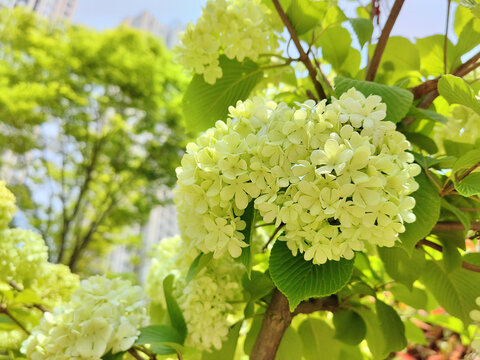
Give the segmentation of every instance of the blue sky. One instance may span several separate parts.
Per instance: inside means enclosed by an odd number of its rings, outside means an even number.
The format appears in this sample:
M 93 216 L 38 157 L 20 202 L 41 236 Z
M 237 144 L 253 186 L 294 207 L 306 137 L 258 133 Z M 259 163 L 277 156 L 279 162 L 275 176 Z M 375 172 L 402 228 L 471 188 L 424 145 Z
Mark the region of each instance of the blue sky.
M 77 10 L 73 19 L 73 23 L 81 23 L 98 29 L 102 29 L 114 27 L 121 22 L 124 17 L 136 15 L 145 10 L 150 12 L 163 24 L 168 26 L 179 22 L 184 25 L 190 21 L 195 22 L 200 15 L 202 6 L 206 3 L 206 0 L 87 0 L 79 0 Z M 447 0 L 406 0 L 391 35 L 404 35 L 412 40 L 416 37 L 423 37 L 444 32 Z M 339 0 L 339 4 L 346 12 L 348 16 L 355 16 L 353 10 L 357 1 Z M 384 11 L 390 8 L 395 0 L 381 0 Z

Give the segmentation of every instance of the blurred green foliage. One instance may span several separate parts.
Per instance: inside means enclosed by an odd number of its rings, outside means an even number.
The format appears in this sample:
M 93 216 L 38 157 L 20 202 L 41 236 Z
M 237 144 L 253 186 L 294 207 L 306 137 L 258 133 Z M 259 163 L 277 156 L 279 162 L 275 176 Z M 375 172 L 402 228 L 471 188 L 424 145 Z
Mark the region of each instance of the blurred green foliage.
M 149 211 L 158 201 L 158 191 L 162 185 L 172 186 L 184 139 L 179 108 L 181 93 L 187 80 L 172 60 L 172 56 L 161 40 L 147 33 L 121 26 L 115 29 L 99 32 L 80 26 L 48 21 L 22 8 L 0 10 L 0 152 L 4 153 L 4 167 L 12 174 L 13 188 L 19 198 L 19 204 L 30 223 L 42 233 L 49 246 L 51 260 L 62 262 L 75 269 L 82 254 L 88 254 L 87 261 L 105 252 L 109 243 L 138 244 L 140 226 L 148 219 Z

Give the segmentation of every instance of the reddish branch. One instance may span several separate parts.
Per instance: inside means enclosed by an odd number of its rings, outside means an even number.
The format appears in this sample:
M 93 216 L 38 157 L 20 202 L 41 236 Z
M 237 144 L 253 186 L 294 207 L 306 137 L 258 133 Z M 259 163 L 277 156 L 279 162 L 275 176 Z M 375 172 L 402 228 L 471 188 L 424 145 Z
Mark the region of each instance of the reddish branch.
M 452 222 L 448 221 L 446 222 L 439 222 L 434 226 L 434 230 L 449 231 L 460 231 L 465 230 L 465 229 L 462 223 L 458 222 Z M 470 225 L 470 229 L 477 231 L 480 231 L 480 222 L 472 222 Z
M 251 353 L 250 360 L 274 360 L 283 335 L 286 330 L 290 325 L 293 317 L 299 314 L 309 314 L 318 311 L 337 311 L 339 304 L 336 296 L 331 296 L 323 298 L 317 298 L 301 302 L 294 312 L 290 312 L 287 298 L 277 289 L 275 289 L 270 303 L 264 317 L 261 328 Z
M 390 35 L 392 29 L 399 14 L 405 0 L 396 0 L 393 6 L 386 23 L 383 29 L 368 67 L 366 77 L 366 81 L 374 81 L 381 59 Z
M 275 7 L 282 21 L 285 25 L 300 55 L 299 59 L 306 67 L 308 71 L 310 77 L 313 83 L 317 93 L 320 100 L 325 99 L 326 97 L 323 87 L 317 79 L 317 74 L 315 69 L 307 54 L 306 54 L 294 29 L 291 23 L 278 0 L 272 0 Z
M 431 241 L 425 239 L 418 241 L 417 245 L 422 245 L 427 246 L 437 251 L 442 252 L 443 252 L 443 247 L 440 245 Z M 480 266 L 469 263 L 465 261 L 462 261 L 461 266 L 465 269 L 475 272 L 480 272 Z
M 426 81 L 425 82 L 411 89 L 411 91 L 414 95 L 414 99 L 419 99 L 424 96 L 431 92 L 436 90 L 440 77 Z M 459 77 L 463 77 L 480 66 L 480 63 L 476 63 L 480 58 L 480 52 L 473 56 L 468 60 L 457 68 L 452 74 Z

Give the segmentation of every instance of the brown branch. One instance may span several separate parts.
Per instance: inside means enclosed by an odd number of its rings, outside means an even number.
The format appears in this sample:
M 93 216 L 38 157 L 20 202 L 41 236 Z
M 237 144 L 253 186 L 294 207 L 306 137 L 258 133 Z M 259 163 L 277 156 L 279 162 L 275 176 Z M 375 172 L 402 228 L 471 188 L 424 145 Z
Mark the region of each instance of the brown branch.
M 319 98 L 321 100 L 326 98 L 326 95 L 321 84 L 316 78 L 317 74 L 315 69 L 307 54 L 306 54 L 294 29 L 291 23 L 278 0 L 272 0 L 275 7 L 282 21 L 285 25 L 290 34 L 291 38 L 295 45 L 300 55 L 299 60 L 304 64 L 308 71 L 310 77 L 313 83 Z
M 285 223 L 281 223 L 275 230 L 272 234 L 267 242 L 262 249 L 264 253 L 268 247 L 269 244 L 273 241 L 275 237 L 285 225 Z
M 140 360 L 144 360 L 138 353 L 134 348 L 130 348 L 128 351 L 128 353 L 132 355 L 135 359 Z
M 318 311 L 327 311 L 334 312 L 338 311 L 339 304 L 337 296 L 332 295 L 327 297 L 321 298 L 313 298 L 309 300 L 301 302 L 292 314 L 294 316 L 298 314 L 309 314 Z
M 259 333 L 257 337 L 251 353 L 250 360 L 274 360 L 279 346 L 284 333 L 291 323 L 292 319 L 292 313 L 290 312 L 287 298 L 277 289 L 275 289 L 270 303 L 265 314 Z
M 290 313 L 288 299 L 277 289 L 275 289 L 270 303 L 264 316 L 261 328 L 254 345 L 250 358 L 252 360 L 274 360 L 283 335 L 286 330 L 290 325 L 293 317 L 299 314 L 309 314 L 318 311 L 325 311 L 336 312 L 339 308 L 339 304 L 337 296 L 333 295 L 322 298 L 314 298 L 301 302 L 293 312 Z
M 428 80 L 410 90 L 413 94 L 415 100 L 419 99 L 424 96 L 431 92 L 436 90 L 437 88 L 440 77 L 436 77 L 435 79 Z M 480 63 L 476 63 L 480 58 L 480 52 L 473 56 L 468 60 L 457 68 L 452 74 L 459 77 L 463 77 L 475 69 L 480 66 Z M 427 106 L 422 108 L 429 108 Z M 437 94 L 435 97 L 439 95 Z
M 435 230 L 446 231 L 460 231 L 465 230 L 465 229 L 462 223 L 458 222 L 455 222 L 448 221 L 444 222 L 439 222 L 435 225 L 433 229 Z M 469 225 L 471 230 L 480 231 L 480 222 L 473 222 Z
M 8 317 L 20 328 L 28 335 L 30 335 L 30 333 L 16 318 L 12 315 L 4 304 L 0 304 L 0 313 L 2 313 L 4 314 Z
M 368 67 L 366 77 L 366 81 L 374 81 L 381 59 L 390 35 L 392 29 L 399 14 L 405 0 L 396 0 L 394 4 L 380 36 L 373 55 Z
M 12 279 L 9 283 L 10 286 L 15 290 L 19 292 L 21 292 L 24 290 L 14 281 Z M 44 313 L 46 312 L 50 312 L 44 305 L 40 304 L 33 304 L 31 305 L 38 309 Z
M 85 179 L 80 189 L 79 193 L 75 202 L 73 210 L 71 214 L 67 215 L 65 208 L 64 211 L 64 217 L 62 230 L 60 240 L 60 247 L 57 262 L 61 264 L 66 245 L 67 236 L 69 229 L 71 223 L 80 210 L 80 206 L 83 200 L 84 196 L 88 189 L 90 183 L 92 179 L 92 175 L 96 165 L 101 147 L 105 139 L 99 138 L 94 144 L 92 151 L 91 158 L 88 165 L 85 169 Z
M 93 235 L 97 229 L 103 222 L 108 215 L 113 209 L 116 202 L 114 198 L 112 198 L 109 205 L 106 209 L 89 227 L 88 231 L 83 238 L 75 248 L 69 260 L 68 265 L 72 272 L 74 272 L 81 253 L 88 245 L 92 239 Z
M 479 167 L 480 167 L 480 162 L 478 162 L 475 164 L 467 170 L 462 174 L 456 178 L 456 182 L 460 182 L 461 181 Z M 446 182 L 440 193 L 440 196 L 445 196 L 453 192 L 455 188 L 455 187 L 454 183 L 449 184 L 451 185 L 445 186 L 448 183 Z
M 425 239 L 418 241 L 417 245 L 422 245 L 427 246 L 437 251 L 442 252 L 443 252 L 443 247 L 440 245 L 431 241 Z M 480 272 L 480 266 L 466 262 L 467 261 L 462 261 L 461 265 L 464 269 L 475 272 Z

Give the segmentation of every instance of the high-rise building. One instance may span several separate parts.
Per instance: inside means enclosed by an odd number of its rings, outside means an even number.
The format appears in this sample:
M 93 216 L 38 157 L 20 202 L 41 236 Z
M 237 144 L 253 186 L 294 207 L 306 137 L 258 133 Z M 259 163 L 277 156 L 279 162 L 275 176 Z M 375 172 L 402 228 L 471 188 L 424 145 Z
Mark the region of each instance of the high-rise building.
M 28 7 L 39 14 L 51 20 L 60 19 L 64 19 L 71 20 L 75 11 L 78 0 L 0 0 L 0 7 L 3 6 L 11 7 L 20 6 L 24 6 Z
M 147 31 L 151 33 L 156 36 L 163 38 L 167 47 L 172 48 L 178 41 L 178 36 L 179 32 L 184 28 L 178 24 L 169 27 L 162 25 L 149 11 L 144 11 L 138 15 L 134 17 L 129 17 L 125 18 L 122 22 L 123 23 L 137 29 Z

